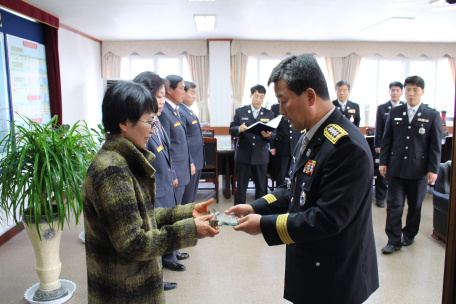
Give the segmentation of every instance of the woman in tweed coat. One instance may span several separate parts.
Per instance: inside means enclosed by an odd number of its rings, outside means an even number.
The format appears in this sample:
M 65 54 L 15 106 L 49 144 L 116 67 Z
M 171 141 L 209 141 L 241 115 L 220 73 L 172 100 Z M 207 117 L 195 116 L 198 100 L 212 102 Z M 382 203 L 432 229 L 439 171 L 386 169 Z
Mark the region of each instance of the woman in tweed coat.
M 103 121 L 107 135 L 106 141 L 95 157 L 87 172 L 83 185 L 83 193 L 86 255 L 88 283 L 88 303 L 164 303 L 162 268 L 159 256 L 177 249 L 196 245 L 197 238 L 212 237 L 219 232 L 210 227 L 206 221 L 211 216 L 199 216 L 207 212 L 207 203 L 194 204 L 169 208 L 154 208 L 155 180 L 153 168 L 150 164 L 155 156 L 144 148 L 153 131 L 153 118 L 157 108 L 156 100 L 143 85 L 131 82 L 120 81 L 106 90 L 102 105 Z

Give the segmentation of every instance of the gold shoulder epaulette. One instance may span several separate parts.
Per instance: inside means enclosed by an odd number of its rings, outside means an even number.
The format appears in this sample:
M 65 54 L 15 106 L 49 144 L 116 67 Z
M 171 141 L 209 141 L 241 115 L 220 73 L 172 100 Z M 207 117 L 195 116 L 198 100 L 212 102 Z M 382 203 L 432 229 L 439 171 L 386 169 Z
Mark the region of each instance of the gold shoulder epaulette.
M 341 138 L 348 135 L 348 132 L 347 132 L 337 124 L 330 124 L 324 129 L 324 133 L 325 137 L 329 140 L 334 144 Z

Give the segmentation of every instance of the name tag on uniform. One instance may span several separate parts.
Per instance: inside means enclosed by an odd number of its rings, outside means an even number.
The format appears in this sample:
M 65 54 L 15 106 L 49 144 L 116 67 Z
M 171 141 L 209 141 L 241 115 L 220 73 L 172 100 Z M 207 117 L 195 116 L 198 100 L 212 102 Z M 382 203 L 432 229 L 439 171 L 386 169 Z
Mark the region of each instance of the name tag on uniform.
M 261 118 L 260 121 L 263 122 L 269 122 L 270 120 L 271 119 Z
M 157 147 L 157 152 L 161 152 L 163 150 L 163 146 L 161 145 Z
M 384 115 L 389 115 L 389 113 L 384 113 Z
M 249 120 L 249 118 L 247 117 L 242 117 L 242 120 Z
M 349 111 L 348 109 L 348 113 L 356 113 L 356 109 L 350 109 Z
M 176 122 L 175 124 L 174 122 L 174 127 L 176 127 L 182 124 L 180 122 Z
M 402 121 L 402 118 L 394 118 L 395 121 Z
M 196 124 L 197 122 L 197 120 L 195 120 L 191 122 L 193 123 L 191 124 Z

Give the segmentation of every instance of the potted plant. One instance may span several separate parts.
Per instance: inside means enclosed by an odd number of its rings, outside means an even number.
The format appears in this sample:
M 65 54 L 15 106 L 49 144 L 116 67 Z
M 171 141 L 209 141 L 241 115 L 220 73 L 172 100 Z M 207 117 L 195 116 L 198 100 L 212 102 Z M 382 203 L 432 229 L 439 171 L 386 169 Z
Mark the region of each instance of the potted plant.
M 83 208 L 81 186 L 87 169 L 97 149 L 97 145 L 90 131 L 85 122 L 78 122 L 70 129 L 68 125 L 58 126 L 57 121 L 58 116 L 54 116 L 49 123 L 43 124 L 38 123 L 26 118 L 22 120 L 11 122 L 11 129 L 0 142 L 3 152 L 0 156 L 0 209 L 18 225 L 22 220 L 34 248 L 36 259 L 36 270 L 41 283 L 34 295 L 34 301 L 50 301 L 64 297 L 68 292 L 59 280 L 61 265 L 59 257 L 59 249 L 61 234 L 65 222 L 69 225 L 72 214 L 77 225 Z

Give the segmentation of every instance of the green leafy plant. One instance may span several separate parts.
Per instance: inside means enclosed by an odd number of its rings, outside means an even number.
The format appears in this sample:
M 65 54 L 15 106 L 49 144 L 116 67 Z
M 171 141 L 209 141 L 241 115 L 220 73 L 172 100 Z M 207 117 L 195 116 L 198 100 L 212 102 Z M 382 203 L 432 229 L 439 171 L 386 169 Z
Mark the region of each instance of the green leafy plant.
M 10 130 L 0 142 L 3 152 L 0 157 L 0 210 L 13 219 L 15 224 L 19 223 L 24 213 L 38 219 L 45 215 L 49 225 L 53 230 L 53 209 L 58 215 L 58 228 L 63 229 L 65 220 L 69 224 L 71 214 L 73 214 L 77 225 L 83 207 L 81 186 L 88 167 L 98 149 L 97 145 L 86 123 L 79 121 L 71 128 L 67 125 L 58 126 L 57 122 L 59 117 L 55 116 L 46 124 L 37 123 L 23 116 L 26 125 L 13 121 Z M 39 221 L 35 221 L 37 231 L 40 236 L 38 225 Z
M 366 104 L 364 105 L 365 111 L 369 111 L 370 104 Z

